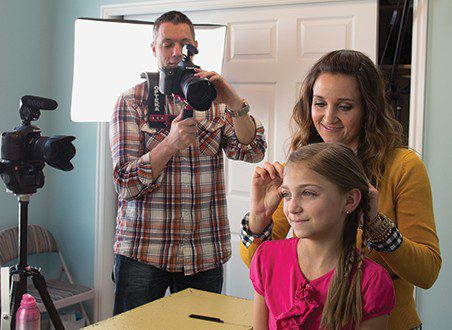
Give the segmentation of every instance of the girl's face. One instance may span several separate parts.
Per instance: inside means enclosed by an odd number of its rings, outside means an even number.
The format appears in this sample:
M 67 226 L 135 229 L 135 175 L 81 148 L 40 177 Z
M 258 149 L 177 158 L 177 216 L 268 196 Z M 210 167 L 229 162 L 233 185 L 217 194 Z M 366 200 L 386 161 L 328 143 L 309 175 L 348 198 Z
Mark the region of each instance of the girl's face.
M 342 236 L 344 222 L 347 216 L 347 211 L 353 211 L 349 193 L 344 193 L 333 183 L 321 175 L 305 166 L 302 161 L 298 163 L 289 163 L 285 169 L 281 190 L 284 200 L 284 212 L 297 237 L 318 240 L 338 239 Z
M 313 87 L 313 100 L 311 106 L 311 114 L 312 120 L 317 131 L 322 138 L 324 142 L 339 142 L 343 143 L 354 150 L 358 149 L 361 131 L 363 124 L 364 111 L 362 105 L 361 97 L 356 78 L 348 75 L 340 74 L 322 73 L 316 80 Z

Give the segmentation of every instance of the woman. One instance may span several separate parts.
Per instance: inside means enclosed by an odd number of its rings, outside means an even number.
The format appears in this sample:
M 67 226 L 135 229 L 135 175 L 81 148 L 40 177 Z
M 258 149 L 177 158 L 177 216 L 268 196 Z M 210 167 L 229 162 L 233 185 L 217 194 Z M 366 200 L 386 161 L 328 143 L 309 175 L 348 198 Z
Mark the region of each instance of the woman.
M 386 103 L 384 81 L 379 71 L 368 57 L 362 53 L 350 50 L 339 50 L 327 54 L 316 63 L 305 78 L 301 92 L 301 96 L 294 108 L 292 118 L 296 127 L 291 140 L 291 151 L 308 144 L 319 142 L 340 142 L 353 149 L 361 161 L 373 189 L 378 189 L 378 216 L 368 222 L 369 235 L 367 256 L 387 269 L 393 280 L 396 293 L 396 305 L 390 316 L 388 329 L 414 329 L 422 326 L 416 310 L 413 294 L 414 285 L 426 289 L 432 286 L 438 275 L 441 265 L 439 246 L 434 220 L 430 185 L 427 173 L 421 160 L 415 153 L 403 147 L 401 125 L 394 119 L 392 110 Z M 274 188 L 281 184 L 282 172 L 281 164 L 264 163 L 262 170 L 273 179 L 269 185 L 252 187 L 252 205 L 250 213 L 243 219 L 241 254 L 243 260 L 248 266 L 254 253 L 263 240 L 284 239 L 291 228 L 283 214 L 280 191 Z

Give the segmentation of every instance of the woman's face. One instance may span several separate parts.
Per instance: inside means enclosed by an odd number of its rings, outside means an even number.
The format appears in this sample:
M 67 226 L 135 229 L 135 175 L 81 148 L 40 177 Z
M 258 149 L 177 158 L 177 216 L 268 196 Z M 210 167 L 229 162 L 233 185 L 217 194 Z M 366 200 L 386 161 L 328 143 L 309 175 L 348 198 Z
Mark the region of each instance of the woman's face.
M 313 100 L 311 106 L 311 116 L 315 127 L 324 142 L 341 142 L 356 151 L 358 149 L 364 114 L 361 97 L 356 79 L 355 77 L 342 74 L 322 73 L 316 80 L 313 87 Z
M 284 201 L 284 214 L 292 227 L 297 237 L 318 240 L 340 239 L 344 222 L 347 216 L 347 212 L 351 208 L 349 194 L 341 192 L 338 186 L 300 162 L 301 163 L 289 163 L 285 169 L 281 191 Z

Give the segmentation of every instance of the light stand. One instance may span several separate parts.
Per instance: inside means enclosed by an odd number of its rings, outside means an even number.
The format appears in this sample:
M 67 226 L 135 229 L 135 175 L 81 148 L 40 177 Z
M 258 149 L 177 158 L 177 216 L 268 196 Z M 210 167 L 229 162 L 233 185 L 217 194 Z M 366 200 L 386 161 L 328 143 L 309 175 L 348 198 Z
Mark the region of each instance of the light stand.
M 392 65 L 391 70 L 391 74 L 388 83 L 388 87 L 387 96 L 389 101 L 391 105 L 394 105 L 395 111 L 395 116 L 398 121 L 400 121 L 402 116 L 403 102 L 402 92 L 400 87 L 397 82 L 398 69 L 403 41 L 405 34 L 408 19 L 411 0 L 404 0 L 403 8 L 402 13 L 400 20 L 398 33 L 396 46 Z M 383 62 L 387 49 L 388 44 L 392 33 L 395 22 L 396 17 L 394 12 L 391 22 L 391 27 L 390 31 L 384 50 L 380 59 L 380 67 L 382 66 Z

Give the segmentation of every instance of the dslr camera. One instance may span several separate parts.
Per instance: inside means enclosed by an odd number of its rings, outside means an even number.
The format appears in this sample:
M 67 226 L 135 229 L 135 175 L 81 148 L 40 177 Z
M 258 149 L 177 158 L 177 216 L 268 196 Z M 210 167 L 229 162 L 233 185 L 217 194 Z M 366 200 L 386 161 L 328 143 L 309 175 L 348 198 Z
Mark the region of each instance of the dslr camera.
M 212 103 L 215 99 L 217 94 L 215 88 L 211 82 L 204 78 L 194 77 L 195 72 L 194 68 L 201 68 L 194 64 L 191 59 L 198 51 L 195 46 L 188 44 L 183 46 L 184 57 L 177 67 L 165 67 L 160 70 L 159 87 L 161 93 L 167 95 L 176 94 L 186 100 L 187 102 L 193 109 L 203 111 L 210 109 Z
M 27 95 L 22 97 L 19 111 L 22 121 L 22 125 L 17 127 L 11 132 L 4 132 L 2 135 L 0 169 L 0 174 L 5 184 L 10 191 L 18 195 L 35 193 L 37 189 L 43 187 L 44 183 L 44 175 L 42 170 L 46 163 L 53 167 L 65 171 L 69 171 L 73 169 L 73 165 L 69 162 L 74 156 L 76 151 L 72 141 L 76 138 L 72 136 L 57 135 L 49 137 L 41 136 L 41 130 L 38 126 L 31 125 L 31 121 L 37 120 L 40 115 L 40 109 L 47 110 L 53 110 L 57 108 L 57 102 L 51 99 Z

